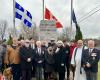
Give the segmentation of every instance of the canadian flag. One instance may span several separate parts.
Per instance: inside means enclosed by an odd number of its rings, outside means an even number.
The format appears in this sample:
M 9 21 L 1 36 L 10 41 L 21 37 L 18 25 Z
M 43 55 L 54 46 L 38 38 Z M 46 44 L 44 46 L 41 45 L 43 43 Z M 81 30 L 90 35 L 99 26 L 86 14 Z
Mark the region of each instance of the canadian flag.
M 62 28 L 63 26 L 62 25 L 58 20 L 51 12 L 49 9 L 45 8 L 45 19 L 50 20 L 55 20 L 56 22 L 55 26 L 57 27 L 55 28 Z

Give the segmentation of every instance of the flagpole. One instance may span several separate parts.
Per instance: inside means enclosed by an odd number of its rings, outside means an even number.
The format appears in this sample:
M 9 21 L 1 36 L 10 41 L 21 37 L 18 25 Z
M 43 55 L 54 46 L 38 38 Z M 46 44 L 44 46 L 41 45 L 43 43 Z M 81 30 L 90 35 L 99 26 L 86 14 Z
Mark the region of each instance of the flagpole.
M 72 19 L 73 7 L 73 0 L 71 0 L 71 28 L 70 37 L 70 41 L 72 37 Z
M 72 17 L 73 5 L 73 0 L 71 0 L 71 28 L 72 26 Z
M 43 21 L 44 19 L 44 2 L 46 1 L 43 0 Z
M 13 0 L 13 22 L 14 32 L 14 36 L 17 36 L 16 33 L 15 21 L 15 0 Z
M 42 12 L 42 16 L 43 16 L 42 20 L 44 21 L 44 2 L 46 1 L 42 0 L 42 9 L 43 7 Z M 40 41 L 40 34 L 41 33 L 37 34 L 39 35 L 39 37 L 38 37 Z M 39 32 L 40 32 L 40 26 L 39 28 Z M 40 24 L 41 24 L 41 23 L 40 22 Z

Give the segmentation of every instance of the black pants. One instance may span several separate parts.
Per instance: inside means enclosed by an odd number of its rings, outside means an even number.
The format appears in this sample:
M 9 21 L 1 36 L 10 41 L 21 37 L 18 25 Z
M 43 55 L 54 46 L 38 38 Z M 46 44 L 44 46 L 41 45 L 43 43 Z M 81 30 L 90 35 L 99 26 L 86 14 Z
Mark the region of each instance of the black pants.
M 44 80 L 54 79 L 53 74 L 53 72 L 45 72 L 44 75 Z
M 31 70 L 22 70 L 22 80 L 31 80 Z
M 20 64 L 12 64 L 11 66 L 12 68 L 13 80 L 20 80 Z
M 59 77 L 59 80 L 64 80 L 65 78 L 65 72 L 60 72 L 58 73 Z
M 74 80 L 75 72 L 75 66 L 74 68 L 71 64 L 70 67 L 70 68 L 73 74 L 73 80 Z
M 44 80 L 48 80 L 50 75 L 50 73 L 46 72 L 44 72 Z
M 46 72 L 44 72 L 44 80 L 48 80 L 48 73 Z
M 70 64 L 68 63 L 67 67 L 66 65 L 67 69 L 67 77 L 69 80 L 70 72 Z
M 32 70 L 31 74 L 33 74 L 30 76 L 35 77 L 36 69 L 35 65 L 34 67 L 33 65 Z
M 97 73 L 94 73 L 90 71 L 88 71 L 87 73 L 86 71 L 86 76 L 87 80 L 97 80 Z

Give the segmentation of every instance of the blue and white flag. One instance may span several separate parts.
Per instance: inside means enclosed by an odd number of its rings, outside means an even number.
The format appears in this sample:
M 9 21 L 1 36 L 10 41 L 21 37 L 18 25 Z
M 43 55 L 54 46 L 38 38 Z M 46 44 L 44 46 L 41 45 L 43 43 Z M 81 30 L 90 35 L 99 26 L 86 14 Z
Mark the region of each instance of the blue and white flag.
M 25 25 L 29 27 L 33 26 L 32 25 L 32 16 L 30 12 L 26 10 L 16 2 L 15 3 L 15 17 L 18 19 L 22 20 Z

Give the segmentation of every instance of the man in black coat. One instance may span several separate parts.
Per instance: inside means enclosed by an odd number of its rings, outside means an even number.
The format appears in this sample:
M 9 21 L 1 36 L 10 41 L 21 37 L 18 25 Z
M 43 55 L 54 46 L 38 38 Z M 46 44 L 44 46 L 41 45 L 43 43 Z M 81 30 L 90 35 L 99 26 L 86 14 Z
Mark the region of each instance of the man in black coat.
M 57 48 L 55 52 L 55 70 L 58 72 L 59 76 L 59 80 L 64 80 L 65 78 L 66 64 L 66 59 L 67 61 L 66 57 L 67 59 L 66 54 L 63 46 L 63 42 L 62 41 L 58 41 L 57 44 L 58 47 Z
M 35 56 L 34 57 L 35 63 L 36 67 L 35 65 L 36 69 L 36 80 L 40 80 L 44 79 L 43 75 L 44 77 L 44 66 L 45 54 L 45 50 L 46 49 L 42 48 L 41 43 L 41 41 L 37 41 L 36 44 L 37 48 L 35 50 Z
M 98 49 L 94 48 L 95 42 L 93 40 L 89 40 L 88 43 L 88 49 L 87 49 L 83 51 L 82 60 L 82 68 L 83 66 L 86 72 L 86 76 L 87 80 L 97 80 L 98 66 L 98 64 L 100 52 Z
M 22 80 L 31 80 L 31 75 L 32 65 L 32 61 L 34 57 L 34 50 L 30 47 L 30 43 L 29 40 L 26 40 L 25 42 L 25 46 L 24 46 L 20 48 L 20 52 L 21 64 L 20 62 L 21 66 L 22 76 Z

